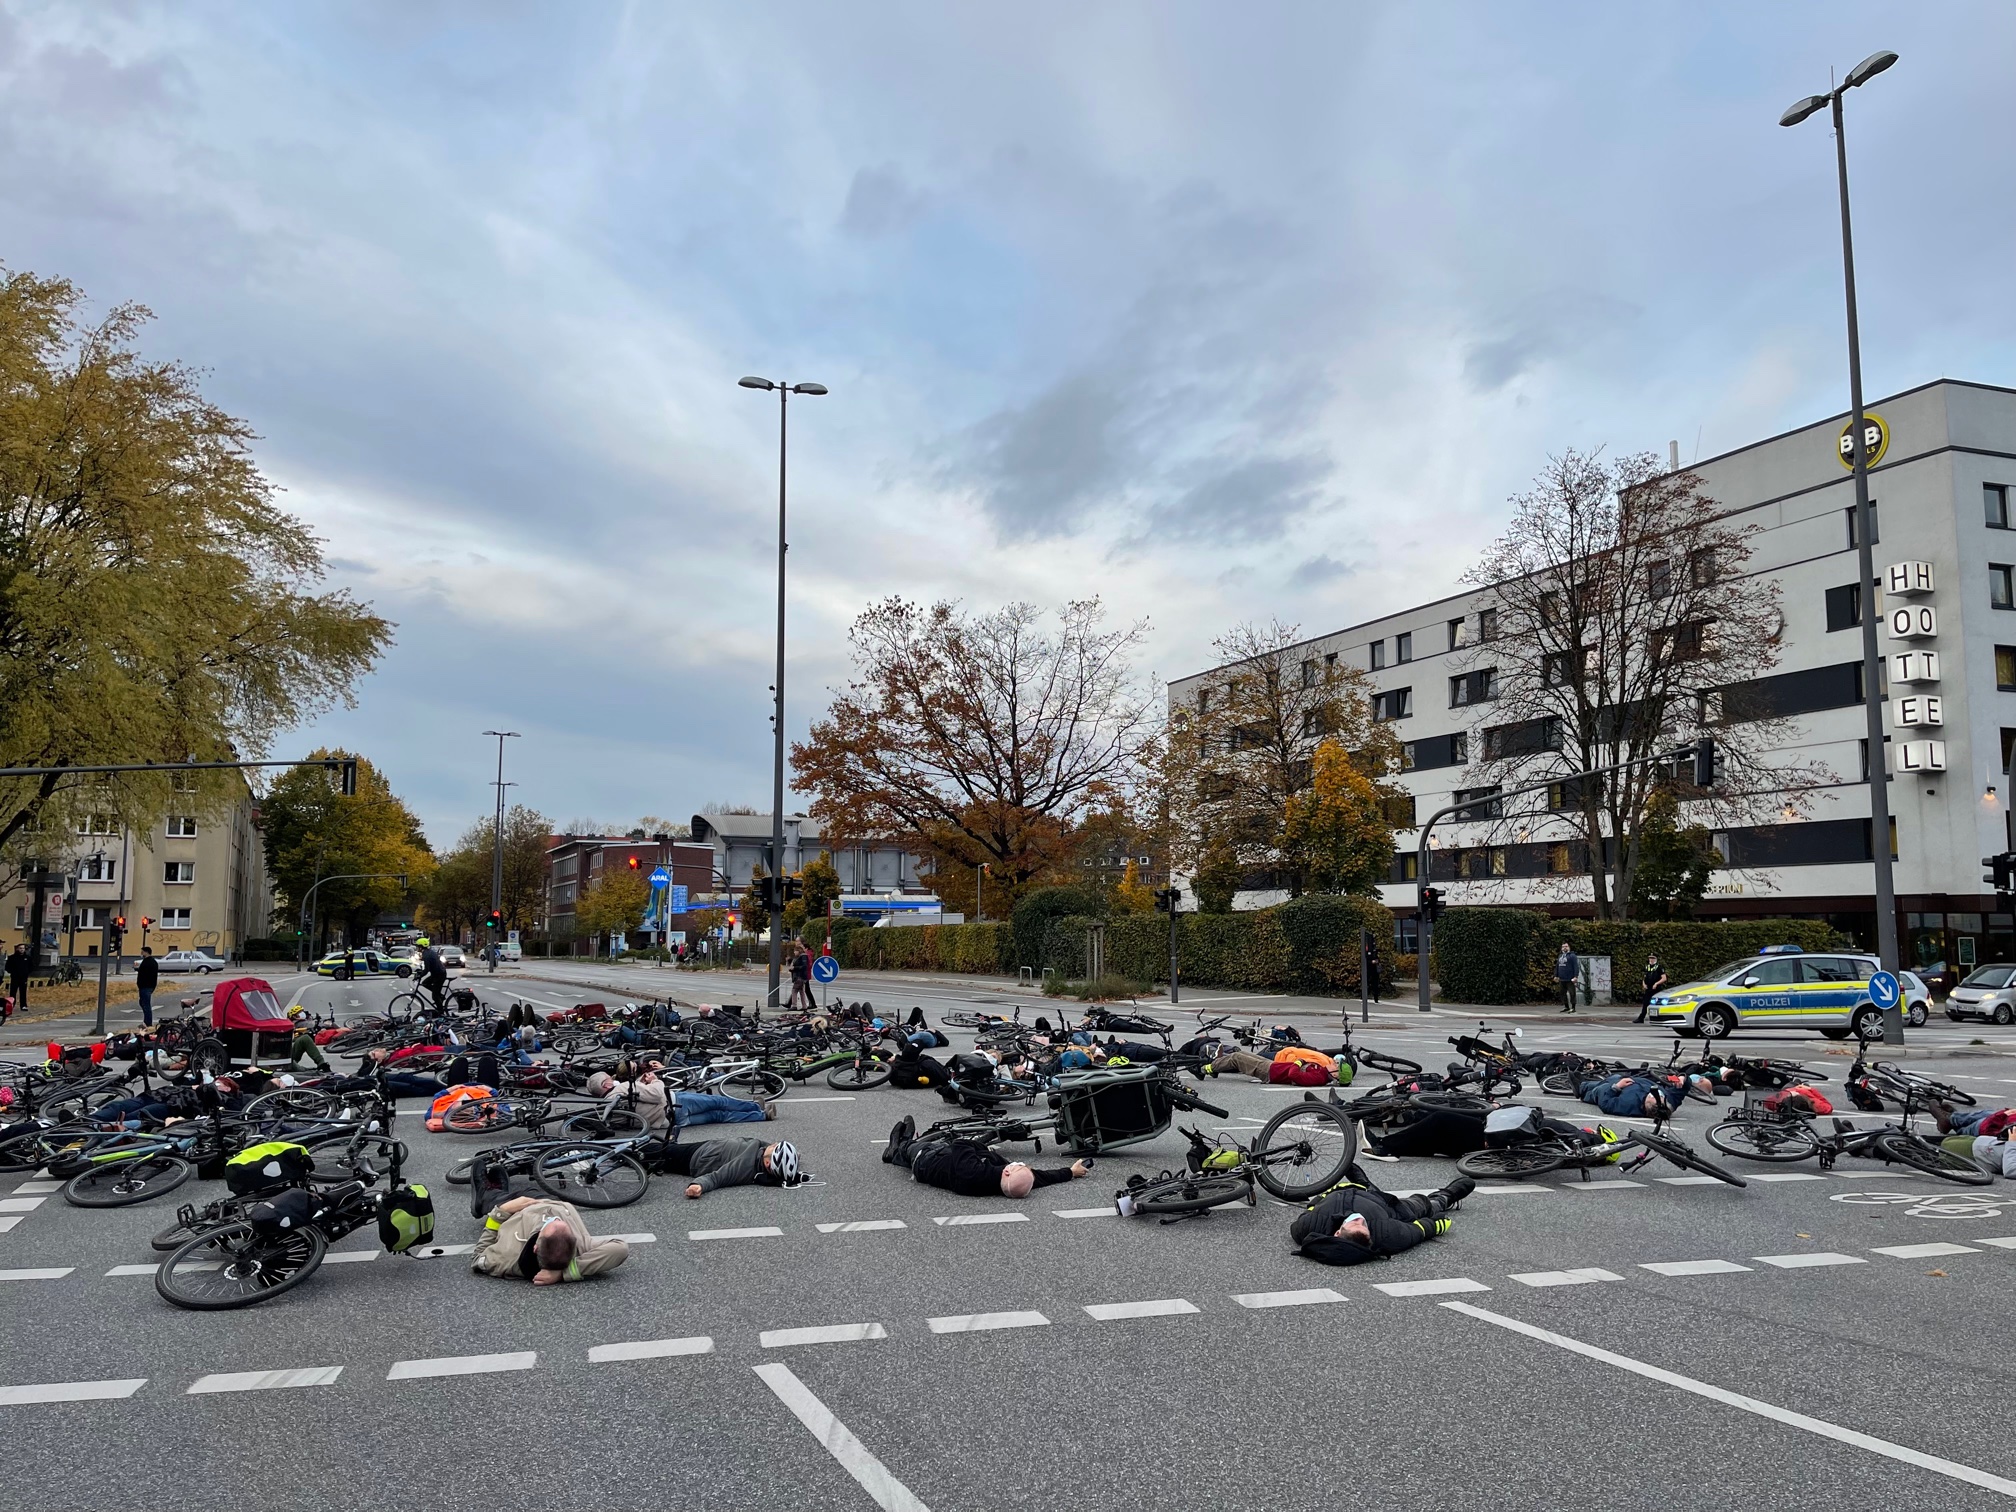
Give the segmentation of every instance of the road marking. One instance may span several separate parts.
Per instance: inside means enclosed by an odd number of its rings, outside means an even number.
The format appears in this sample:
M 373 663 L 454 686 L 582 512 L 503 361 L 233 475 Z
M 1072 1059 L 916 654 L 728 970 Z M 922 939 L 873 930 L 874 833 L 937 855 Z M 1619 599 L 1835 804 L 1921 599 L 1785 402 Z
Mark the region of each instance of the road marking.
M 1491 1185 L 1479 1185 L 1474 1188 L 1474 1194 L 1480 1195 L 1485 1194 L 1500 1195 L 1538 1193 L 1546 1191 L 1547 1187 L 1518 1184 L 1493 1184 Z
M 1036 1311 L 1012 1311 L 1003 1312 L 935 1317 L 927 1320 L 930 1331 L 935 1334 L 973 1332 L 1048 1326 L 1051 1322 L 1043 1313 Z
M 1847 1265 L 1868 1263 L 1859 1257 L 1832 1252 L 1813 1252 L 1753 1257 L 1761 1263 L 1784 1269 Z
M 448 1244 L 424 1247 L 410 1252 L 421 1258 L 435 1258 L 469 1254 L 474 1252 L 475 1244 Z
M 0 1198 L 0 1213 L 24 1214 L 36 1210 L 49 1199 L 45 1196 Z
M 1751 1271 L 1755 1268 L 1724 1260 L 1723 1259 L 1644 1263 L 1638 1267 L 1665 1276 L 1728 1274 Z
M 342 1366 L 204 1375 L 186 1389 L 185 1395 L 210 1394 L 329 1385 L 334 1384 L 343 1371 Z
M 1692 1175 L 1690 1176 L 1653 1178 L 1662 1184 L 1684 1186 L 1724 1185 L 1719 1178 L 1705 1175 Z
M 1200 1310 L 1185 1299 L 1160 1299 L 1136 1302 L 1086 1305 L 1082 1310 L 1099 1322 L 1149 1317 L 1194 1314 Z
M 1754 1173 L 1748 1173 L 1748 1179 L 1753 1182 L 1765 1183 L 1780 1182 L 1821 1181 L 1826 1179 L 1822 1174 L 1801 1172 L 1781 1173 Z
M 60 1191 L 66 1182 L 53 1180 L 26 1180 L 12 1189 L 15 1195 L 45 1194 Z
M 713 1353 L 715 1346 L 711 1336 L 690 1337 L 624 1342 L 593 1346 L 587 1351 L 590 1363 L 619 1362 Z
M 146 1384 L 146 1377 L 137 1379 L 86 1381 L 0 1387 L 0 1406 L 128 1398 Z
M 1454 1302 L 1439 1305 L 1557 1347 L 1740 1410 L 2011 1497 L 2016 1497 L 2016 1481 L 1922 1452 L 1636 1360 L 1530 1324 L 1464 1303 Z
M 701 1241 L 782 1236 L 782 1228 L 771 1226 L 687 1231 L 690 1241 Z
M 1979 1238 L 1975 1239 L 1976 1244 L 2005 1249 L 2016 1249 L 2016 1237 L 1998 1237 L 1996 1238 Z
M 21 1223 L 22 1218 L 19 1214 L 10 1216 L 0 1217 L 0 1233 L 9 1232 Z
M 1250 1309 L 1267 1309 L 1343 1302 L 1347 1298 L 1329 1288 L 1304 1289 L 1233 1295 L 1233 1300 L 1243 1307 Z
M 835 1096 L 790 1097 L 790 1104 L 794 1106 L 802 1104 L 840 1102 L 857 1100 L 856 1096 L 852 1095 Z
M 149 1276 L 155 1275 L 159 1268 L 159 1262 L 145 1264 L 124 1264 L 113 1267 L 104 1273 L 106 1277 Z M 215 1264 L 207 1266 L 199 1266 L 187 1267 L 193 1269 L 216 1269 L 221 1267 Z
M 1449 1278 L 1406 1282 L 1375 1284 L 1375 1289 L 1393 1297 L 1413 1297 L 1490 1291 L 1489 1286 L 1469 1278 Z
M 323 1263 L 359 1263 L 374 1261 L 380 1251 L 374 1250 L 363 1250 L 346 1252 L 330 1252 L 325 1255 Z
M 605 1235 L 598 1237 L 620 1240 L 631 1245 L 655 1243 L 659 1237 L 654 1233 L 646 1232 L 638 1233 L 620 1233 Z
M 884 1512 L 930 1512 L 926 1505 L 904 1486 L 806 1386 L 782 1363 L 753 1367 L 764 1383 Z
M 962 1226 L 1029 1222 L 1028 1216 L 1023 1213 L 988 1213 L 984 1214 L 967 1214 L 933 1218 L 933 1223 L 938 1226 Z
M 0 1281 L 22 1281 L 60 1279 L 72 1273 L 76 1267 L 29 1268 L 0 1270 Z
M 1085 1208 L 1062 1210 L 1052 1210 L 1054 1216 L 1065 1219 L 1074 1219 L 1113 1216 L 1119 1216 L 1117 1208 L 1110 1206 Z
M 506 1372 L 533 1369 L 537 1361 L 536 1350 L 494 1354 L 407 1360 L 394 1363 L 386 1375 L 386 1380 L 402 1380 Z
M 896 1230 L 906 1229 L 907 1225 L 903 1220 L 864 1220 L 860 1221 L 815 1224 L 816 1230 L 824 1234 Z
M 1561 1183 L 1559 1189 L 1568 1191 L 1595 1192 L 1643 1189 L 1644 1183 L 1622 1178 L 1613 1178 L 1585 1182 Z
M 888 1336 L 884 1325 L 877 1323 L 857 1323 L 763 1331 L 758 1338 L 763 1348 L 774 1348 L 798 1345 L 863 1341 L 884 1339 Z
M 1875 1247 L 1873 1252 L 1900 1259 L 1917 1259 L 1980 1252 L 1975 1246 L 1943 1242 L 1932 1242 L 1897 1246 Z
M 1621 1281 L 1621 1276 L 1608 1270 L 1597 1268 L 1511 1274 L 1509 1278 L 1531 1287 L 1539 1288 Z

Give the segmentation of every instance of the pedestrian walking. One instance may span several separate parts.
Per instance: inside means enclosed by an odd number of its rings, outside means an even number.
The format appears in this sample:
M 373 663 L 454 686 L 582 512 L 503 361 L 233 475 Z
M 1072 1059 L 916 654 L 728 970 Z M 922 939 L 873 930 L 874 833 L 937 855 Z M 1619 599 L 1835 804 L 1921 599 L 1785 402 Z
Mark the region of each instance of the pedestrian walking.
M 1648 957 L 1643 977 L 1643 997 L 1639 1014 L 1634 1020 L 1634 1024 L 1647 1022 L 1651 998 L 1670 984 L 1667 974 L 1655 954 Z
M 1580 960 L 1569 943 L 1565 941 L 1561 944 L 1554 970 L 1554 975 L 1561 993 L 1563 1002 L 1562 1012 L 1568 1014 L 1576 1013 L 1576 995 L 1579 982 Z
M 811 955 L 802 943 L 796 946 L 790 965 L 792 987 L 790 1005 L 793 1010 L 799 1008 L 814 1009 L 816 1005 L 811 989 Z
M 24 944 L 17 944 L 5 961 L 6 972 L 17 1012 L 25 1008 L 27 985 L 33 962 Z
M 1384 982 L 1382 966 L 1380 958 L 1375 952 L 1367 955 L 1367 986 L 1371 1002 L 1378 1003 L 1383 1000 L 1383 990 Z
M 152 1001 L 159 977 L 159 964 L 151 947 L 143 947 L 141 958 L 136 967 L 136 985 L 144 1026 L 150 1028 L 153 1024 L 153 1012 Z

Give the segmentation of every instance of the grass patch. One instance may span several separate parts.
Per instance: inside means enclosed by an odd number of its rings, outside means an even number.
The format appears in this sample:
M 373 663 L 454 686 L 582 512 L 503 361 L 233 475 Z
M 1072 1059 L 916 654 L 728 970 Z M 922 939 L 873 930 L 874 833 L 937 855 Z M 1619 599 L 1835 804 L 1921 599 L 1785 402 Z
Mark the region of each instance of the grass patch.
M 1055 977 L 1046 978 L 1042 990 L 1045 996 L 1091 1002 L 1129 1000 L 1155 995 L 1153 989 L 1120 976 L 1109 974 L 1092 981 L 1068 981 Z
M 78 982 L 48 986 L 30 985 L 28 1006 L 9 1019 L 9 1026 L 47 1021 L 96 1011 L 98 984 L 95 973 Z M 162 977 L 156 988 L 153 1000 L 157 1017 L 165 1011 L 180 1013 L 178 997 L 202 990 L 200 985 Z M 109 977 L 106 986 L 108 1009 L 137 1004 L 138 995 L 130 971 L 125 977 Z

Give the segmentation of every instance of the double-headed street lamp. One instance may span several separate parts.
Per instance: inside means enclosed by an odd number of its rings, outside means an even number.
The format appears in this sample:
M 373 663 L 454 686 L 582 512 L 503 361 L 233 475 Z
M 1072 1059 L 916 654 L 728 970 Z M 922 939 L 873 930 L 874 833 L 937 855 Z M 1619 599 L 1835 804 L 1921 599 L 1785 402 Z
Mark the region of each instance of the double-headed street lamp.
M 1851 459 L 1860 581 L 1863 678 L 1866 727 L 1878 954 L 1885 970 L 1896 970 L 1899 960 L 1887 788 L 1888 771 L 1875 609 L 1872 518 L 1868 484 L 1868 455 L 1859 345 L 1859 327 L 1853 259 L 1849 193 L 1842 104 L 1844 95 L 1895 64 L 1899 55 L 1886 51 L 1873 54 L 1851 69 L 1841 85 L 1826 94 L 1809 96 L 1790 106 L 1780 118 L 1780 126 L 1795 126 L 1821 110 L 1829 107 L 1835 134 L 1846 306 L 1851 409 Z
M 782 962 L 782 877 L 784 873 L 783 807 L 785 777 L 784 672 L 786 617 L 786 501 L 788 402 L 790 395 L 823 396 L 829 391 L 818 383 L 787 384 L 760 377 L 746 376 L 738 381 L 743 388 L 776 392 L 780 400 L 777 590 L 777 629 L 773 724 L 774 730 L 773 813 L 770 876 L 773 880 L 773 901 L 770 908 L 770 937 L 768 987 L 768 1004 L 778 1007 Z
M 495 815 L 493 831 L 493 870 L 491 900 L 491 920 L 497 920 L 501 913 L 501 901 L 503 858 L 502 830 L 504 821 L 505 793 L 507 786 L 502 777 L 504 753 L 504 741 L 509 738 L 520 738 L 520 732 L 487 730 L 483 734 L 497 738 L 498 744 Z M 494 949 L 498 944 L 498 925 L 492 924 L 490 944 Z M 496 961 L 493 953 L 490 957 L 491 970 L 495 970 Z

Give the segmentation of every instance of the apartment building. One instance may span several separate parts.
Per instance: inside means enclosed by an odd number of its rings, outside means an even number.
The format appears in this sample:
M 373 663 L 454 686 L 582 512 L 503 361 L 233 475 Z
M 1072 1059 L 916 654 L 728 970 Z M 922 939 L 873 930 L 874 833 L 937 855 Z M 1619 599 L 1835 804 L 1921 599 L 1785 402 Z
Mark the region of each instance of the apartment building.
M 1824 765 L 1837 779 L 1807 794 L 1809 812 L 1715 833 L 1725 860 L 1697 917 L 1774 915 L 1821 918 L 1873 944 L 1873 876 L 1861 667 L 1861 614 L 1876 612 L 1883 637 L 1890 803 L 1900 937 L 1907 962 L 1959 964 L 2016 957 L 2016 931 L 1984 885 L 1979 857 L 2011 848 L 2009 763 L 2016 741 L 2016 389 L 1943 379 L 1868 404 L 1881 448 L 1873 467 L 1875 583 L 1859 584 L 1851 476 L 1841 454 L 1848 417 L 1840 414 L 1691 465 L 1723 512 L 1756 529 L 1750 557 L 1728 586 L 1732 594 L 1763 578 L 1780 585 L 1784 622 L 1776 668 L 1744 689 L 1744 706 L 1789 721 L 1796 735 L 1786 754 Z M 1390 722 L 1403 745 L 1405 769 L 1397 779 L 1422 817 L 1454 801 L 1484 743 L 1508 738 L 1491 713 L 1497 690 L 1489 655 L 1495 591 L 1485 586 L 1311 639 L 1297 653 L 1366 670 L 1376 691 L 1375 716 Z M 1438 823 L 1433 877 L 1452 904 L 1516 904 L 1587 913 L 1589 904 L 1564 902 L 1565 847 L 1542 811 L 1515 841 L 1501 824 Z M 1402 917 L 1402 943 L 1412 948 L 1416 831 L 1404 830 L 1384 901 Z M 1193 706 L 1213 672 L 1171 683 L 1171 709 Z M 1237 906 L 1261 906 L 1279 897 L 1256 887 L 1240 893 Z
M 772 830 L 771 816 L 707 812 L 693 816 L 691 828 L 692 841 L 712 847 L 716 887 L 725 888 L 724 895 L 746 889 L 759 865 L 768 871 Z M 860 893 L 929 890 L 920 878 L 916 858 L 894 841 L 873 841 L 830 848 L 843 893 Z M 829 849 L 818 822 L 802 814 L 787 814 L 784 819 L 784 871 L 794 874 Z

